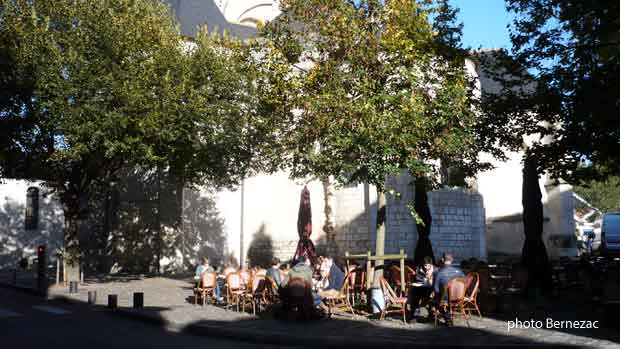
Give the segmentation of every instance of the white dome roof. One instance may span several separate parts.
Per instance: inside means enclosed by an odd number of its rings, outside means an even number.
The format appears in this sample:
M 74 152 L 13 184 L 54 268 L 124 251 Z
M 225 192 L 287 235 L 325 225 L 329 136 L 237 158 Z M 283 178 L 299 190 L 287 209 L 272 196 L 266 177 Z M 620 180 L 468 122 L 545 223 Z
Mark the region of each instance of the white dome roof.
M 229 22 L 251 26 L 255 27 L 257 23 L 270 21 L 280 13 L 278 0 L 215 0 L 215 3 Z

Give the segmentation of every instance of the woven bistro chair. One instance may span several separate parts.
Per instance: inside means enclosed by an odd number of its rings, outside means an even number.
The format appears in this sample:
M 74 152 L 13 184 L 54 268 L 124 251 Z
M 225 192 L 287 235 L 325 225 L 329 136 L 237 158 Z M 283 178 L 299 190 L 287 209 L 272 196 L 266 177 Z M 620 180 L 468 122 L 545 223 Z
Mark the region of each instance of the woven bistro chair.
M 239 275 L 241 279 L 241 282 L 242 288 L 246 289 L 250 289 L 252 285 L 251 286 L 252 278 L 252 273 L 246 269 L 243 269 L 239 271 Z
M 209 298 L 214 298 L 214 293 L 216 285 L 217 279 L 217 274 L 213 272 L 204 272 L 201 276 L 198 287 L 197 286 L 194 290 L 195 295 L 194 300 L 194 304 L 196 305 L 199 297 L 201 299 L 203 307 L 206 301 L 208 304 Z
M 346 276 L 340 290 L 332 294 L 326 295 L 323 299 L 328 308 L 329 313 L 330 317 L 333 312 L 332 310 L 335 309 L 343 310 L 346 312 L 351 312 L 352 315 L 356 315 L 349 300 L 350 280 L 353 274 L 349 272 Z
M 349 300 L 352 305 L 356 304 L 359 300 L 360 302 L 364 296 L 366 288 L 365 281 L 366 283 L 366 274 L 363 268 L 355 266 L 350 266 L 348 272 L 352 275 L 349 279 Z
M 265 278 L 265 290 L 263 293 L 263 303 L 268 306 L 274 305 L 280 301 L 279 292 L 279 288 L 274 280 L 271 277 L 267 276 Z
M 256 315 L 257 309 L 263 306 L 262 300 L 266 291 L 266 282 L 265 277 L 256 275 L 252 279 L 251 286 L 243 295 L 243 302 L 242 307 L 245 311 L 246 302 L 252 306 L 252 311 L 254 315 Z
M 482 318 L 481 313 L 479 307 L 477 303 L 477 298 L 479 291 L 479 283 L 480 278 L 478 272 L 469 272 L 465 280 L 465 285 L 466 293 L 464 299 L 464 304 L 465 310 L 469 315 L 473 311 L 477 312 L 480 318 Z
M 383 277 L 380 281 L 381 286 L 386 302 L 385 308 L 381 312 L 380 319 L 383 320 L 386 314 L 393 313 L 398 313 L 402 315 L 403 320 L 406 324 L 407 297 L 399 297 L 389 284 Z
M 400 274 L 401 270 L 400 267 L 399 267 L 395 265 L 391 265 L 388 270 L 389 274 L 389 278 L 393 286 L 392 289 L 398 294 L 402 294 L 404 291 L 404 285 L 401 285 L 401 281 Z
M 456 315 L 463 316 L 463 318 L 467 320 L 468 316 L 465 310 L 464 304 L 465 294 L 465 278 L 456 278 L 449 281 L 447 285 L 444 288 L 438 305 L 433 310 L 435 322 L 435 326 L 437 326 L 439 316 L 443 313 L 447 313 L 451 314 L 450 321 L 452 324 Z
M 239 273 L 229 273 L 226 277 L 226 309 L 230 308 L 232 309 L 233 304 L 237 306 L 237 311 L 239 311 L 239 306 L 245 292 Z

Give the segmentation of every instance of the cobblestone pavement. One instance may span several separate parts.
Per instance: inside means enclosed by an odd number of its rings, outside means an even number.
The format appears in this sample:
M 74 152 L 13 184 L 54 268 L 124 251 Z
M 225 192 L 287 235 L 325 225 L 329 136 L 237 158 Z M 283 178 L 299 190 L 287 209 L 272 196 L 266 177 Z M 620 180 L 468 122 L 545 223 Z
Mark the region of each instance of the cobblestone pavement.
M 228 310 L 212 305 L 192 305 L 192 281 L 158 277 L 147 278 L 136 277 L 110 278 L 104 280 L 88 280 L 80 286 L 78 294 L 69 294 L 66 286 L 54 286 L 49 289 L 49 297 L 67 297 L 86 302 L 88 298 L 88 291 L 97 291 L 96 304 L 107 305 L 108 294 L 117 294 L 119 307 L 138 314 L 147 315 L 164 321 L 170 329 L 181 331 L 202 326 L 212 328 L 218 326 L 227 330 L 253 331 L 264 335 L 306 337 L 321 336 L 343 338 L 395 341 L 438 345 L 442 344 L 463 345 L 512 345 L 516 344 L 537 345 L 545 344 L 585 347 L 619 347 L 620 337 L 613 329 L 547 329 L 545 318 L 549 317 L 555 320 L 596 320 L 596 313 L 581 313 L 572 309 L 559 309 L 551 304 L 543 304 L 539 311 L 531 312 L 525 310 L 511 314 L 486 316 L 481 319 L 473 317 L 466 321 L 458 319 L 454 327 L 436 327 L 431 323 L 405 324 L 396 318 L 382 321 L 371 320 L 361 316 L 337 315 L 330 319 L 323 319 L 306 322 L 287 321 L 268 315 L 254 316 L 250 314 Z M 522 321 L 533 318 L 542 320 L 542 328 L 508 329 L 508 321 L 517 318 Z M 138 310 L 131 309 L 133 300 L 133 292 L 144 292 L 144 309 Z

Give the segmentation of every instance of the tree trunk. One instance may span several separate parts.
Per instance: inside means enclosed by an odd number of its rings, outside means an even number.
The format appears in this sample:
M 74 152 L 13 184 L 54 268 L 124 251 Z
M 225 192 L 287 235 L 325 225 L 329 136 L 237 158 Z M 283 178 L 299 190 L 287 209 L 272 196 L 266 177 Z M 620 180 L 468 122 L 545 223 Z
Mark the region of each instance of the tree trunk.
M 528 279 L 526 290 L 528 296 L 535 296 L 538 290 L 548 292 L 551 288 L 551 277 L 549 260 L 545 246 L 542 239 L 543 227 L 543 206 L 541 200 L 542 196 L 538 180 L 539 176 L 538 173 L 536 160 L 530 156 L 526 156 L 523 173 L 522 201 L 523 207 L 523 222 L 524 226 L 525 240 L 522 252 L 522 261 L 528 271 Z
M 431 242 L 429 237 L 432 219 L 428 202 L 428 197 L 427 193 L 428 187 L 428 180 L 424 177 L 415 177 L 415 185 L 414 208 L 422 223 L 416 223 L 416 226 L 418 234 L 418 239 L 416 247 L 414 257 L 416 265 L 422 265 L 425 257 L 428 256 L 435 260 Z
M 322 179 L 322 183 L 324 198 L 324 213 L 325 219 L 324 224 L 322 228 L 326 238 L 326 250 L 327 254 L 332 255 L 338 255 L 338 248 L 335 242 L 335 232 L 334 225 L 332 219 L 333 210 L 332 207 L 332 200 L 333 194 L 331 188 L 331 184 L 328 176 Z
M 386 194 L 384 190 L 377 188 L 377 209 L 376 232 L 376 249 L 375 253 L 377 256 L 385 254 L 385 237 L 386 207 Z M 375 264 L 377 266 L 383 265 L 383 260 L 377 260 Z
M 75 193 L 65 193 L 63 196 L 63 210 L 65 223 L 64 226 L 64 252 L 63 257 L 65 269 L 66 282 L 73 281 L 80 281 L 80 245 L 79 241 L 80 209 L 79 194 Z

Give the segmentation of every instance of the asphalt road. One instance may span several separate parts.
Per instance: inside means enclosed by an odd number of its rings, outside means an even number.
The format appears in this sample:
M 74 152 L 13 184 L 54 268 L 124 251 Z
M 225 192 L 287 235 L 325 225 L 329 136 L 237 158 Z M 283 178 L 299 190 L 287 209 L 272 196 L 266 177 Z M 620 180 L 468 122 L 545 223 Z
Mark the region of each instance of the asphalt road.
M 86 305 L 74 305 L 56 301 L 52 301 L 6 289 L 0 287 L 0 347 L 21 349 L 32 348 L 44 349 L 59 348 L 67 349 L 74 348 L 86 349 L 155 348 L 169 349 L 192 348 L 207 348 L 211 349 L 224 348 L 244 349 L 249 348 L 277 348 L 273 346 L 208 338 L 173 332 L 157 326 L 107 314 L 104 310 L 90 308 Z

